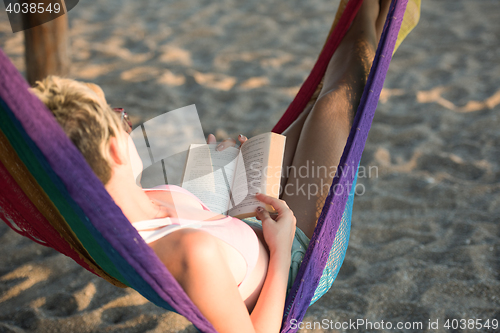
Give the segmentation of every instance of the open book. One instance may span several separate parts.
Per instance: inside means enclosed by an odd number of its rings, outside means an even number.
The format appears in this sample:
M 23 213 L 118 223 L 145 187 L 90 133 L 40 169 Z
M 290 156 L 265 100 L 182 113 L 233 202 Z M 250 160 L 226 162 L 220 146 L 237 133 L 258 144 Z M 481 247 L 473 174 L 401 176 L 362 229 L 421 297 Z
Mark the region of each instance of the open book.
M 253 196 L 258 192 L 278 198 L 280 185 L 282 164 L 285 144 L 285 136 L 270 132 L 253 137 L 246 141 L 240 148 L 230 147 L 219 152 L 215 150 L 217 144 L 192 144 L 189 149 L 181 186 L 194 194 L 214 212 L 239 218 L 251 217 L 256 215 L 255 211 L 258 206 L 265 205 Z M 272 206 L 266 205 L 267 211 L 274 212 Z

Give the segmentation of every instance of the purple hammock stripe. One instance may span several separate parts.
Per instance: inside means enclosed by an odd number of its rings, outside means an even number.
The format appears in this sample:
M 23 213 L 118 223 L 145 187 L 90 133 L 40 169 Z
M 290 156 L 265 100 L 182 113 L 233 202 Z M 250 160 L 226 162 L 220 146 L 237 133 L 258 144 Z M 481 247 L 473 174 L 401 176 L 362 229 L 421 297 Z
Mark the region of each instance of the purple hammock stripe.
M 214 332 L 213 326 L 205 319 L 152 251 L 144 242 L 123 215 L 73 144 L 68 139 L 51 114 L 38 99 L 27 92 L 27 84 L 5 55 L 0 51 L 0 96 L 13 111 L 25 130 L 40 149 L 56 174 L 62 179 L 70 195 L 86 214 L 92 224 L 110 244 L 154 290 L 160 297 L 166 301 L 178 312 L 186 317 L 199 329 L 204 332 Z M 290 308 L 290 312 L 284 319 L 284 332 L 293 332 L 289 325 L 292 318 L 302 320 L 323 270 L 327 258 L 347 199 L 346 197 L 333 196 L 326 199 L 331 204 L 324 208 L 318 223 L 319 227 L 314 234 L 304 262 L 299 271 L 298 277 L 291 293 L 298 296 L 288 298 L 286 306 Z M 360 158 L 384 80 L 406 4 L 406 0 L 396 2 L 396 7 L 392 6 L 389 15 L 396 18 L 388 21 L 380 43 L 383 49 L 379 47 L 357 115 L 343 155 L 340 164 L 351 168 L 356 167 Z M 341 173 L 339 178 L 334 179 L 334 184 L 346 185 L 352 183 L 352 177 Z M 369 86 L 371 91 L 366 93 Z M 126 270 L 122 275 L 127 276 Z
M 88 165 L 81 154 L 67 137 L 50 112 L 35 96 L 28 92 L 28 86 L 26 82 L 4 53 L 0 49 L 0 98 L 7 104 L 30 137 L 39 148 L 56 174 L 60 177 L 74 201 L 78 204 L 87 216 L 92 224 L 112 247 L 108 254 L 111 258 L 115 252 L 124 258 L 130 265 L 156 293 L 179 313 L 187 318 L 200 330 L 204 332 L 215 332 L 212 325 L 207 321 L 185 293 L 176 281 L 122 213 Z M 130 277 L 127 271 L 131 267 L 116 265 L 125 278 Z M 141 292 L 141 288 L 140 284 L 131 283 L 133 288 Z
M 330 192 L 322 211 L 316 228 L 291 291 L 286 301 L 285 308 L 289 310 L 288 314 L 284 316 L 282 324 L 282 332 L 296 332 L 298 328 L 292 329 L 290 320 L 295 319 L 299 322 L 303 319 L 320 279 L 343 214 L 353 179 L 352 172 L 342 173 L 340 168 L 339 176 L 333 179 L 332 188 L 336 185 L 349 189 L 348 191 L 343 191 L 340 196 Z M 377 105 L 390 62 L 408 0 L 393 0 L 387 18 L 375 57 L 353 124 L 348 140 L 339 164 L 347 170 L 355 170 L 360 160 Z

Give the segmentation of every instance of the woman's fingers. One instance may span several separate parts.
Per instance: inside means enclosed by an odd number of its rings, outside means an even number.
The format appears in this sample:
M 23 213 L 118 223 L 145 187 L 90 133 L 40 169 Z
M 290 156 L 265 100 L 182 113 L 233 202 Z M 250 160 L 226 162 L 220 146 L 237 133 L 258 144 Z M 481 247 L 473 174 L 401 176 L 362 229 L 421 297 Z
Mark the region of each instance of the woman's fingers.
M 261 207 L 258 207 L 256 210 L 257 214 L 256 216 L 259 220 L 263 222 L 267 219 L 271 219 L 269 212 L 265 209 Z
M 292 213 L 288 206 L 284 201 L 261 193 L 257 193 L 256 196 L 257 199 L 262 202 L 273 206 L 274 208 L 278 213 L 280 215 L 288 213 Z
M 230 147 L 235 147 L 236 145 L 236 140 L 232 139 L 233 138 L 229 138 L 224 140 L 219 144 L 217 145 L 216 150 L 217 151 L 222 151 L 227 148 Z M 215 144 L 216 142 L 216 138 L 213 134 L 209 134 L 207 139 L 207 143 L 210 144 Z M 246 136 L 245 136 L 241 134 L 238 137 L 238 141 L 240 142 L 240 146 L 248 140 Z
M 210 144 L 215 144 L 216 142 L 216 138 L 213 134 L 209 134 L 207 139 L 207 143 Z
M 235 139 L 229 138 L 224 140 L 216 147 L 216 151 L 222 151 L 227 148 L 229 147 L 233 147 L 236 145 L 236 141 L 234 140 Z
M 245 143 L 248 139 L 247 137 L 241 134 L 239 134 L 238 139 L 238 140 L 241 144 L 240 146 L 244 144 L 242 143 Z

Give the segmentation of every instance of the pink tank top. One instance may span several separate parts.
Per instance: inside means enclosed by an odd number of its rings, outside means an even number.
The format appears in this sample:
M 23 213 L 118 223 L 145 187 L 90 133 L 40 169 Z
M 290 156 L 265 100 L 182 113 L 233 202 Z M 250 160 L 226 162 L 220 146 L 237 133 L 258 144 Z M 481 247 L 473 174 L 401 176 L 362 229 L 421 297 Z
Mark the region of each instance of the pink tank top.
M 239 219 L 228 216 L 218 220 L 203 221 L 197 220 L 190 220 L 179 218 L 163 218 L 134 222 L 133 225 L 137 230 L 146 243 L 150 243 L 163 237 L 177 230 L 184 228 L 193 228 L 202 230 L 225 242 L 234 248 L 242 255 L 246 262 L 247 268 L 246 274 L 239 286 L 241 286 L 256 266 L 259 254 L 259 242 L 257 236 L 252 228 Z M 194 195 L 185 189 L 174 185 L 161 185 L 151 189 L 144 189 L 146 192 L 151 191 L 167 191 L 184 193 L 190 196 L 200 203 L 201 207 L 205 210 L 210 210 L 203 202 Z

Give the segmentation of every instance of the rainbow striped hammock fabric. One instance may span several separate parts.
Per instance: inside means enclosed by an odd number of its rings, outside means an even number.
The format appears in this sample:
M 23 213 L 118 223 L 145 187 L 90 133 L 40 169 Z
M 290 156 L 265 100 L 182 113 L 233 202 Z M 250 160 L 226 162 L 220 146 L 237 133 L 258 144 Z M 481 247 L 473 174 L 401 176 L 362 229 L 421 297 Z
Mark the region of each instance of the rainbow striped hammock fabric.
M 165 267 L 124 216 L 74 145 L 69 140 L 52 115 L 39 100 L 28 92 L 28 85 L 4 53 L 0 49 L 0 219 L 17 232 L 42 245 L 49 246 L 70 257 L 86 269 L 119 287 L 132 287 L 156 305 L 183 315 L 201 332 L 215 332 L 213 326 L 206 320 Z M 292 319 L 302 320 L 308 307 L 329 289 L 337 274 L 343 261 L 349 237 L 354 184 L 356 180 L 355 173 L 341 171 L 357 169 L 400 29 L 408 0 L 393 0 L 371 70 L 339 167 L 339 171 L 332 184 L 350 188 L 350 194 L 330 192 L 294 284 L 287 298 L 283 317 L 282 332 L 294 332 L 290 324 Z M 295 98 L 273 131 L 280 133 L 290 125 L 304 109 L 313 96 L 321 81 L 329 61 L 360 7 L 362 0 L 341 1 L 331 33 L 312 71 Z M 409 31 L 403 31 L 399 35 L 400 41 Z M 419 6 L 419 0 L 411 0 L 410 4 Z

